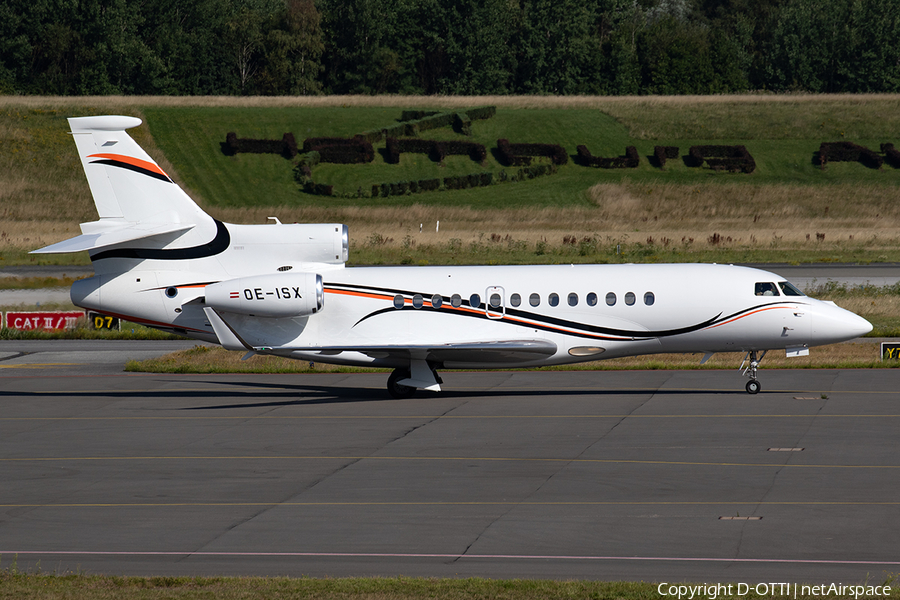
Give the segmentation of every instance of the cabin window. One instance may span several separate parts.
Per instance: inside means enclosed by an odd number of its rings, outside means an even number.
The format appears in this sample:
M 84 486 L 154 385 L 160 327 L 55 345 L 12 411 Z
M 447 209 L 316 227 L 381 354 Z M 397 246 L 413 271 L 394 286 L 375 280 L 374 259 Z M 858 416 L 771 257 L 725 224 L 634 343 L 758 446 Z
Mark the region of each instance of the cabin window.
M 804 296 L 804 294 L 792 284 L 786 281 L 782 282 L 779 282 L 779 287 L 780 285 L 782 291 L 785 296 Z
M 479 308 L 481 305 L 481 299 L 479 294 L 472 294 L 470 297 L 469 302 L 471 307 L 474 308 Z
M 432 296 L 431 300 L 431 304 L 434 309 L 439 309 L 442 305 L 443 300 L 441 295 L 437 294 L 436 294 Z
M 490 307 L 495 309 L 501 307 L 501 297 L 499 293 L 491 293 L 489 301 Z
M 548 297 L 548 302 L 550 306 L 554 307 L 558 306 L 559 302 L 559 295 L 556 293 L 551 293 Z
M 635 294 L 632 292 L 627 292 L 624 297 L 625 304 L 629 306 L 634 305 L 635 301 Z
M 516 293 L 513 293 L 510 297 L 510 302 L 511 306 L 516 307 L 520 306 L 521 302 L 521 298 L 520 294 Z
M 755 285 L 755 296 L 776 296 L 780 295 L 777 288 L 774 283 L 770 282 L 757 282 Z
M 617 298 L 615 293 L 611 292 L 609 292 L 606 296 L 606 304 L 609 306 L 613 306 L 616 304 Z
M 645 305 L 650 306 L 654 304 L 655 302 L 655 295 L 651 292 L 646 292 L 644 295 L 644 301 Z
M 529 297 L 529 303 L 532 307 L 536 307 L 540 305 L 540 295 L 536 293 L 532 293 Z
M 572 292 L 574 293 L 569 293 L 567 298 L 567 302 L 569 306 L 577 306 L 579 299 L 577 293 Z
M 586 303 L 590 306 L 594 306 L 596 305 L 598 301 L 598 297 L 596 293 L 592 292 L 591 292 L 587 294 L 586 299 Z
M 398 294 L 396 295 L 395 295 L 393 299 L 393 303 L 394 307 L 398 309 L 403 308 L 404 304 L 404 298 L 402 295 Z
M 461 306 L 462 302 L 461 296 L 458 294 L 453 294 L 451 298 L 451 306 L 455 308 L 459 308 Z

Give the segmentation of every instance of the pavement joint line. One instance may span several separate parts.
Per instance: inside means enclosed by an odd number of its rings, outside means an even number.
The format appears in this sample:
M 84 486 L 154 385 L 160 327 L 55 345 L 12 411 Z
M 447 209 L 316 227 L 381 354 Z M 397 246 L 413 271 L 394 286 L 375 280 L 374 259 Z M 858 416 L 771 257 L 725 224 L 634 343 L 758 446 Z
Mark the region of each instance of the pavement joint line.
M 120 456 L 96 457 L 1 457 L 0 463 L 29 462 L 73 462 L 134 461 L 159 461 L 248 460 L 334 460 L 357 461 L 369 460 L 382 461 L 434 461 L 517 462 L 591 464 L 630 464 L 684 466 L 741 467 L 813 469 L 862 469 L 885 470 L 900 469 L 900 465 L 865 465 L 766 463 L 709 462 L 618 459 L 543 458 L 539 457 L 439 457 L 417 456 L 291 456 L 240 455 L 236 456 Z
M 364 420 L 435 419 L 436 415 L 268 415 L 211 415 L 196 416 L 174 415 L 142 416 L 88 416 L 0 417 L 0 422 L 7 421 L 76 421 L 80 420 L 93 421 L 122 421 L 127 420 L 142 421 L 165 420 L 202 420 L 206 421 L 225 420 Z M 695 418 L 699 419 L 788 418 L 863 418 L 899 418 L 900 414 L 811 414 L 595 414 L 561 415 L 441 415 L 438 419 L 467 420 L 536 419 L 619 419 L 626 418 L 669 419 L 682 419 Z
M 520 501 L 482 501 L 382 502 L 373 501 L 361 502 L 189 502 L 151 503 L 33 503 L 0 504 L 0 508 L 160 508 L 193 507 L 211 508 L 222 507 L 295 507 L 340 506 L 356 507 L 361 506 L 589 506 L 757 506 L 899 506 L 899 501 L 764 501 L 746 500 L 748 501 Z
M 82 363 L 23 363 L 21 364 L 0 364 L 0 369 L 33 369 L 63 366 L 82 366 Z
M 523 560 L 600 561 L 696 562 L 803 564 L 848 565 L 881 565 L 891 566 L 900 565 L 900 561 L 876 560 L 797 559 L 771 558 L 701 557 L 606 556 L 485 554 L 437 553 L 318 552 L 236 551 L 109 551 L 87 550 L 13 550 L 0 550 L 0 554 L 32 555 L 95 556 L 225 557 L 277 557 L 294 558 L 298 557 L 321 558 L 415 558 L 503 560 Z
M 628 391 L 642 391 L 648 394 L 655 394 L 661 391 L 668 392 L 702 392 L 733 393 L 745 396 L 745 392 L 730 388 L 629 388 L 625 387 L 607 388 L 585 387 L 554 388 L 553 393 L 569 391 L 593 391 L 599 394 L 609 394 Z M 78 391 L 75 395 L 100 394 L 104 395 L 133 393 L 152 394 L 176 391 L 185 392 L 221 392 L 222 386 L 183 388 L 161 388 L 150 390 L 143 388 L 114 390 L 104 389 Z M 783 389 L 764 390 L 762 398 L 770 397 L 781 393 L 793 395 L 801 393 L 826 394 L 830 396 L 836 394 L 883 395 L 896 395 L 897 391 L 867 390 L 845 390 L 803 391 Z M 482 392 L 488 394 L 492 392 L 483 387 L 448 387 L 445 392 Z M 282 387 L 268 387 L 266 392 L 277 391 L 300 393 L 297 388 L 304 388 L 302 384 L 287 384 Z M 508 388 L 494 388 L 495 392 L 502 391 L 532 390 L 536 395 L 547 394 L 547 390 L 535 390 L 529 387 L 512 387 Z M 0 368 L 32 368 L 40 365 L 36 364 L 0 365 Z M 43 366 L 83 366 L 83 363 L 39 363 Z M 40 395 L 48 392 L 23 390 L 13 392 L 22 395 Z M 162 375 L 157 373 L 128 373 L 124 377 Z M 259 392 L 258 387 L 248 384 L 243 389 L 247 391 Z M 100 375 L 105 378 L 123 377 L 117 374 Z M 330 373 L 304 373 L 300 375 L 327 375 Z M 232 385 L 229 389 L 242 392 L 242 388 Z M 819 396 L 807 398 L 811 400 L 826 400 Z M 218 375 L 216 374 L 179 374 L 188 376 L 197 375 Z M 97 377 L 92 375 L 87 377 Z

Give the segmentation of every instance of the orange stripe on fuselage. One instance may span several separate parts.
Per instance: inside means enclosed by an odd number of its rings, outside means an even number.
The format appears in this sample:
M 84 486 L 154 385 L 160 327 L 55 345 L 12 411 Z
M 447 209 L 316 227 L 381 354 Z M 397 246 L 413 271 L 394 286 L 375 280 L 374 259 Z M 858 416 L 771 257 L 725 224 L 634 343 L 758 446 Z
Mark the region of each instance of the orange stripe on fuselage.
M 329 293 L 352 296 L 375 299 L 382 299 L 389 300 L 393 298 L 393 296 L 386 295 L 382 294 L 378 294 L 358 292 L 342 290 L 332 289 L 326 288 L 324 292 Z
M 597 339 L 616 341 L 626 341 L 634 338 L 628 337 L 611 337 L 579 331 L 573 328 L 564 328 L 543 323 L 539 321 L 521 319 L 504 314 L 501 318 L 496 320 L 528 327 L 538 327 L 559 332 L 565 334 L 571 334 L 591 337 Z M 325 288 L 325 292 L 330 293 L 382 300 L 392 300 L 393 296 Z M 477 315 L 486 314 L 484 310 L 465 307 L 444 306 L 435 309 L 430 300 L 425 299 L 423 306 L 429 306 L 436 310 L 445 310 L 460 313 L 465 313 Z M 412 304 L 412 300 L 404 297 L 404 304 Z
M 718 327 L 722 325 L 728 324 L 754 314 L 770 310 L 783 309 L 792 309 L 792 307 L 784 306 L 779 306 L 775 307 L 770 307 L 758 309 L 745 314 L 736 317 L 727 321 L 713 325 L 705 329 L 710 329 Z

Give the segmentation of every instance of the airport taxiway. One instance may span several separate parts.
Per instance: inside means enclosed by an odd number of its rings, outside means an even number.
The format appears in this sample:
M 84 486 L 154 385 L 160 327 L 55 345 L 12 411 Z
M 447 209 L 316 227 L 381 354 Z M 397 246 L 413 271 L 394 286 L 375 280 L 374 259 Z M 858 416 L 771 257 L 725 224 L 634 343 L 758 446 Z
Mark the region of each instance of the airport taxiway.
M 121 373 L 128 347 L 114 348 L 117 356 L 91 353 L 95 343 L 72 343 L 64 359 L 43 345 L 23 353 L 2 342 L 0 352 L 0 562 L 52 571 L 122 574 L 462 576 L 700 581 L 880 582 L 900 570 L 895 534 L 900 528 L 899 370 L 764 370 L 762 394 L 746 395 L 738 371 L 552 372 L 509 371 L 443 374 L 446 392 L 393 401 L 384 391 L 385 374 L 237 375 L 169 375 Z M 134 353 L 152 353 L 157 341 L 130 345 Z

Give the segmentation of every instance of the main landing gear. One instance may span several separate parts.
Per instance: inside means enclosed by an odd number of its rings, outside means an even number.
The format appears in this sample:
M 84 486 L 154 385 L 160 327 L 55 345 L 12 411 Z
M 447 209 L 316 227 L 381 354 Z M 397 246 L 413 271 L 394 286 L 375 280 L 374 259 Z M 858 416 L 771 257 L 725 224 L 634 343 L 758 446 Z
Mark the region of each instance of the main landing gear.
M 396 399 L 405 399 L 413 396 L 416 391 L 416 387 L 403 385 L 398 382 L 401 380 L 406 380 L 410 378 L 410 373 L 408 369 L 396 368 L 390 375 L 387 382 L 387 389 L 390 395 Z
M 410 362 L 409 368 L 402 367 L 394 369 L 387 381 L 387 390 L 394 399 L 403 399 L 411 397 L 415 394 L 416 390 L 420 388 L 432 391 L 440 391 L 440 384 L 443 383 L 435 368 L 425 360 L 415 359 Z
M 761 385 L 757 377 L 757 373 L 759 364 L 768 351 L 764 351 L 758 356 L 756 350 L 750 350 L 745 357 L 741 364 L 742 374 L 750 378 L 745 387 L 746 391 L 750 394 L 757 394 L 761 389 Z

